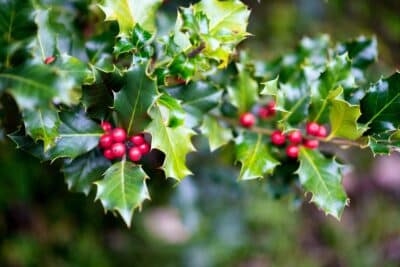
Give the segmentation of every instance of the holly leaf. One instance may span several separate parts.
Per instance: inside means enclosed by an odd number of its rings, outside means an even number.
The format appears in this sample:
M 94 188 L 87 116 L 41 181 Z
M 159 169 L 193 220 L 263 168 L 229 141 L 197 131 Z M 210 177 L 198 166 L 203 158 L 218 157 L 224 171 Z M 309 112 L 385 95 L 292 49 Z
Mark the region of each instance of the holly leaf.
M 32 14 L 32 5 L 30 1 L 18 0 L 1 0 L 0 17 L 0 21 L 2 22 L 0 26 L 0 70 L 14 66 L 14 61 L 24 60 L 24 57 L 28 56 L 25 48 L 27 44 L 31 39 L 35 33 L 36 29 Z
M 371 38 L 367 38 L 363 36 L 359 37 L 359 38 L 339 44 L 337 48 L 338 53 L 342 54 L 347 53 L 351 59 L 353 67 L 361 69 L 365 69 L 369 66 L 376 61 L 378 56 L 377 41 L 375 37 Z
M 359 121 L 369 128 L 367 134 L 378 134 L 390 131 L 394 131 L 400 128 L 400 72 L 397 72 L 389 77 L 378 81 L 377 83 L 371 86 L 366 94 L 362 99 L 360 105 L 362 114 Z
M 276 96 L 278 93 L 278 85 L 279 77 L 277 77 L 274 79 L 263 83 L 264 87 L 261 92 L 261 96 L 262 95 Z
M 65 111 L 60 113 L 59 115 L 61 122 L 59 129 L 59 135 L 55 144 L 56 145 L 47 151 L 53 161 L 58 158 L 69 158 L 73 159 L 90 151 L 98 145 L 99 138 L 104 132 L 99 124 L 89 119 L 86 115 L 83 110 L 74 110 L 70 111 Z
M 373 152 L 374 156 L 379 155 L 389 155 L 394 151 L 400 151 L 400 131 L 396 129 L 396 131 L 385 132 L 380 134 L 375 134 L 371 136 L 368 136 L 368 145 L 372 152 Z
M 131 35 L 128 38 L 124 36 L 119 38 L 114 48 L 114 53 L 118 56 L 122 54 L 130 52 L 134 53 L 134 62 L 142 62 L 146 61 L 153 56 L 154 50 L 151 44 L 153 40 L 153 35 L 149 32 L 145 31 L 139 24 L 136 24 L 132 31 Z
M 343 90 L 340 86 L 338 89 L 332 92 L 329 98 L 330 106 L 329 115 L 330 119 L 331 131 L 327 139 L 331 139 L 335 137 L 340 137 L 352 140 L 355 140 L 362 136 L 366 129 L 357 123 L 358 120 L 361 115 L 360 105 L 353 105 L 342 99 L 340 96 L 343 92 Z
M 200 130 L 208 139 L 209 141 L 210 150 L 213 151 L 217 150 L 217 149 L 231 141 L 233 138 L 232 131 L 229 129 L 222 126 L 221 125 L 218 121 L 218 120 L 210 116 L 204 116 L 203 124 L 201 125 Z
M 114 107 L 115 111 L 117 112 L 118 120 L 126 130 L 128 134 L 132 134 L 141 132 L 145 129 L 149 122 L 149 117 L 147 112 L 158 96 L 156 81 L 147 76 L 146 71 L 147 64 L 138 64 L 131 67 L 126 73 L 126 84 L 120 91 L 115 94 Z
M 74 105 L 78 104 L 81 96 L 81 86 L 91 75 L 86 65 L 78 59 L 65 55 L 61 55 L 52 66 L 41 64 L 29 65 L 19 68 L 15 68 L 7 72 L 0 73 L 0 80 L 13 96 L 21 110 L 27 109 L 32 110 L 38 107 L 47 107 L 52 103 L 60 104 L 61 103 L 68 105 Z
M 229 57 L 233 52 L 238 43 L 245 39 L 248 35 L 247 30 L 246 32 L 250 11 L 245 4 L 238 0 L 229 1 L 207 0 L 202 0 L 193 6 L 195 13 L 199 12 L 204 14 L 209 22 L 208 27 L 208 34 L 202 36 L 202 40 L 206 43 L 204 51 L 204 54 L 221 62 L 220 67 L 227 67 Z
M 250 111 L 258 99 L 258 84 L 250 75 L 241 64 L 237 64 L 238 74 L 237 78 L 232 85 L 228 86 L 228 94 L 232 104 L 237 107 L 240 114 Z
M 20 130 L 17 131 L 7 136 L 16 144 L 18 150 L 19 149 L 20 149 L 28 153 L 42 161 L 45 161 L 50 160 L 48 153 L 45 153 L 43 147 L 43 142 L 41 141 L 35 142 L 31 137 L 26 135 Z
M 181 114 L 182 110 L 181 108 L 176 107 L 177 102 L 170 106 L 164 97 L 164 101 L 157 100 L 157 101 L 150 111 L 151 121 L 146 130 L 148 132 L 152 135 L 152 147 L 161 151 L 165 154 L 165 159 L 163 165 L 166 177 L 170 177 L 179 181 L 180 181 L 193 173 L 186 167 L 186 158 L 187 154 L 195 150 L 191 142 L 191 137 L 195 134 L 193 130 L 180 123 L 170 123 L 177 120 L 172 119 L 176 113 Z
M 182 106 L 186 112 L 192 116 L 195 121 L 194 125 L 198 125 L 202 121 L 203 115 L 219 105 L 223 91 L 217 88 L 209 82 L 201 81 L 197 81 L 195 82 L 191 82 L 187 85 L 176 86 L 171 88 L 168 88 L 168 92 L 174 97 L 180 100 Z
M 100 71 L 94 68 L 93 73 L 95 80 L 94 84 L 86 85 L 82 86 L 82 97 L 81 101 L 86 111 L 90 117 L 95 118 L 100 120 L 104 120 L 107 116 L 113 105 L 113 94 L 111 89 L 109 89 L 105 81 L 108 79 L 108 74 Z
M 103 0 L 101 4 L 99 5 L 105 14 L 106 18 L 104 19 L 109 21 L 114 20 L 118 22 L 120 30 L 120 36 L 129 36 L 131 31 L 137 23 L 141 25 L 146 31 L 153 33 L 156 31 L 156 27 L 155 20 L 157 11 L 163 0 L 145 0 L 147 1 L 139 0 Z
M 127 225 L 129 227 L 130 227 L 134 210 L 137 208 L 141 208 L 142 204 L 145 200 L 150 198 L 146 183 L 147 176 L 140 166 L 134 164 L 125 160 L 123 160 L 111 166 L 104 174 L 104 179 L 95 183 L 97 186 L 97 191 L 96 200 L 99 199 L 106 210 L 117 211 L 121 216 Z
M 277 109 L 281 111 L 282 114 L 279 121 L 280 126 L 285 129 L 302 122 L 306 119 L 309 113 L 310 100 L 310 96 L 306 84 L 302 81 L 296 81 L 292 83 L 280 84 L 279 90 L 276 96 L 276 105 Z
M 262 178 L 267 174 L 272 174 L 275 167 L 279 165 L 279 161 L 273 158 L 268 150 L 267 141 L 263 135 L 254 133 L 244 132 L 236 138 L 236 160 L 242 163 L 241 169 L 238 180 L 249 180 L 253 179 Z
M 299 175 L 300 182 L 306 192 L 310 192 L 312 195 L 311 202 L 313 202 L 327 214 L 329 214 L 339 220 L 348 201 L 347 196 L 341 183 L 342 179 L 341 172 L 342 166 L 338 164 L 335 160 L 326 158 L 318 151 L 309 149 L 302 147 L 300 150 L 299 161 L 300 159 L 300 166 L 296 173 Z
M 26 132 L 37 142 L 38 140 L 42 140 L 44 144 L 44 151 L 46 151 L 54 145 L 57 137 L 58 137 L 58 128 L 60 123 L 57 111 L 49 108 L 45 109 L 28 110 L 24 110 L 22 113 Z
M 321 74 L 317 81 L 311 84 L 312 106 L 311 115 L 313 121 L 323 122 L 322 123 L 327 121 L 329 98 L 331 92 L 339 87 L 339 86 L 345 89 L 351 88 L 351 89 L 355 87 L 355 79 L 352 73 L 352 68 L 351 61 L 346 53 L 342 55 L 339 55 L 327 62 L 325 70 Z
M 98 150 L 94 150 L 75 159 L 68 159 L 64 160 L 64 164 L 62 170 L 64 174 L 66 182 L 70 191 L 79 192 L 83 193 L 88 196 L 94 182 L 100 180 L 105 172 L 110 166 L 110 161 L 105 158 Z

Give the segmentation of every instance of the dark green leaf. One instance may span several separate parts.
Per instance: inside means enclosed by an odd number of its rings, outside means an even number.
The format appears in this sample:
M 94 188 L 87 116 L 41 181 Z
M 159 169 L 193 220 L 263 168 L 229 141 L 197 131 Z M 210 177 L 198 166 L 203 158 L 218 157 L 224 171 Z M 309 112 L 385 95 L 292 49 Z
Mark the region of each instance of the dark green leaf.
M 57 111 L 49 108 L 45 109 L 39 109 L 32 110 L 23 110 L 23 118 L 26 132 L 37 142 L 38 140 L 42 140 L 44 144 L 44 150 L 46 151 L 53 146 L 58 136 L 58 128 L 60 123 Z
M 92 151 L 73 160 L 71 159 L 66 159 L 63 166 L 62 171 L 64 174 L 66 182 L 68 186 L 69 190 L 76 192 L 80 192 L 88 195 L 91 189 L 94 182 L 100 180 L 105 172 L 111 165 L 109 160 L 105 159 L 103 155 L 96 150 Z
M 80 155 L 87 153 L 98 145 L 99 137 L 104 133 L 100 125 L 89 119 L 82 110 L 73 110 L 71 111 L 66 111 L 59 114 L 61 122 L 59 129 L 59 135 L 56 144 L 47 152 L 53 160 L 66 157 L 74 159 Z
M 378 82 L 370 87 L 367 93 L 361 101 L 361 110 L 362 114 L 360 118 L 359 122 L 365 124 L 369 129 L 367 133 L 370 134 L 379 134 L 384 132 L 396 130 L 400 128 L 400 73 L 398 72 L 387 78 L 379 80 Z
M 115 95 L 114 107 L 118 116 L 118 120 L 125 128 L 128 134 L 132 134 L 142 132 L 149 122 L 148 110 L 154 102 L 158 95 L 156 82 L 147 76 L 146 71 L 146 64 L 139 65 L 132 66 L 126 73 L 127 77 L 126 85 Z

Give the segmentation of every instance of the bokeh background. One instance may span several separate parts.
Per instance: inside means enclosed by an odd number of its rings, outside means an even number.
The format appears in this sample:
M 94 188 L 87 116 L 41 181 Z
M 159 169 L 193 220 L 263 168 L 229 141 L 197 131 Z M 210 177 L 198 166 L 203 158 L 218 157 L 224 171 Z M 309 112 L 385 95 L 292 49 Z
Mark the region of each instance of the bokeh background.
M 368 152 L 354 150 L 341 152 L 340 156 L 353 164 L 354 168 L 346 173 L 344 183 L 351 200 L 341 222 L 326 216 L 312 205 L 301 201 L 290 193 L 278 199 L 269 186 L 261 181 L 242 183 L 236 182 L 237 170 L 224 163 L 222 150 L 211 156 L 203 139 L 196 140 L 200 153 L 189 157 L 189 164 L 196 174 L 178 186 L 161 177 L 152 179 L 149 184 L 152 201 L 145 203 L 143 212 L 135 214 L 132 229 L 127 229 L 123 222 L 112 214 L 105 215 L 99 202 L 94 202 L 94 191 L 88 197 L 68 191 L 57 162 L 53 164 L 42 163 L 21 151 L 17 151 L 6 135 L 18 128 L 18 119 L 8 96 L 2 96 L 0 108 L 1 126 L 0 157 L 0 266 L 24 267 L 37 266 L 77 267 L 136 266 L 179 266 L 202 267 L 222 266 L 245 267 L 282 266 L 311 267 L 315 266 L 388 267 L 400 266 L 400 155 L 373 158 Z M 376 36 L 379 42 L 380 62 L 370 70 L 371 82 L 382 74 L 387 75 L 400 68 L 400 1 L 392 0 L 260 0 L 247 0 L 253 11 L 250 24 L 250 32 L 255 35 L 244 43 L 257 58 L 271 58 L 293 49 L 303 36 L 316 36 L 321 33 L 329 34 L 332 40 L 340 41 L 361 35 Z M 187 5 L 190 1 L 168 1 L 162 9 L 174 16 L 178 5 Z

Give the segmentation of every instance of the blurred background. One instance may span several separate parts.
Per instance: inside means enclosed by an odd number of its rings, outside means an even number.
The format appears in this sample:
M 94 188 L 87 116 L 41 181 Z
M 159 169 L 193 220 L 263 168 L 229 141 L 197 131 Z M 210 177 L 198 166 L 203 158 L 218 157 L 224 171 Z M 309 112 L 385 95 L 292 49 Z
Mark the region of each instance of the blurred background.
M 17 113 L 7 103 L 11 100 L 6 95 L 1 99 L 0 114 L 3 122 L 0 145 L 0 266 L 12 267 L 39 266 L 76 267 L 137 266 L 179 266 L 202 267 L 222 266 L 245 267 L 282 266 L 310 267 L 317 266 L 388 267 L 400 266 L 400 155 L 373 158 L 368 152 L 354 150 L 342 152 L 340 156 L 355 166 L 345 174 L 344 184 L 351 200 L 341 222 L 326 216 L 312 205 L 302 201 L 294 194 L 285 194 L 277 184 L 273 186 L 262 181 L 236 183 L 238 170 L 224 163 L 224 149 L 211 156 L 203 139 L 196 140 L 199 153 L 189 157 L 189 165 L 196 175 L 175 186 L 173 182 L 158 176 L 148 182 L 153 201 L 145 203 L 143 211 L 135 215 L 132 229 L 127 229 L 122 220 L 111 214 L 105 215 L 99 202 L 93 202 L 95 191 L 88 196 L 68 192 L 57 162 L 53 164 L 42 163 L 21 151 L 17 151 L 5 135 L 17 128 L 18 119 L 10 115 Z M 243 46 L 249 47 L 256 58 L 273 58 L 294 48 L 303 36 L 316 36 L 321 33 L 328 33 L 333 41 L 341 41 L 361 35 L 376 35 L 379 45 L 380 62 L 370 72 L 371 81 L 383 74 L 387 75 L 400 68 L 400 1 L 392 0 L 260 0 L 247 0 L 253 11 L 249 30 L 254 35 Z M 162 9 L 174 16 L 178 5 L 187 5 L 190 1 L 168 1 Z

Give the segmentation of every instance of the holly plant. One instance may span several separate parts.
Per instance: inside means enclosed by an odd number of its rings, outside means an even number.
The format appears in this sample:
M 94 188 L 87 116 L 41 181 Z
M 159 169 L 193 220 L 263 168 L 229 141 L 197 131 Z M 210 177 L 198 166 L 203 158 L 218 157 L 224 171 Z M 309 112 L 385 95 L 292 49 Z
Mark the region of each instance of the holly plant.
M 341 183 L 345 164 L 325 147 L 370 149 L 374 154 L 388 154 L 400 148 L 400 72 L 370 84 L 365 70 L 377 60 L 377 42 L 375 38 L 361 37 L 334 45 L 326 34 L 315 38 L 304 38 L 294 51 L 268 60 L 255 59 L 244 49 L 238 49 L 238 44 L 250 36 L 247 30 L 250 9 L 239 0 L 204 0 L 177 10 L 175 19 L 168 17 L 160 8 L 169 5 L 161 0 L 73 0 L 69 1 L 43 0 L 0 0 L 0 93 L 13 98 L 20 112 L 21 127 L 9 136 L 17 146 L 44 161 L 60 161 L 69 190 L 87 194 L 93 189 L 106 211 L 117 212 L 129 227 L 134 211 L 151 197 L 146 184 L 151 177 L 147 159 L 156 159 L 166 178 L 176 179 L 176 184 L 193 174 L 186 162 L 188 154 L 196 153 L 195 135 L 207 137 L 211 152 L 233 155 L 230 163 L 239 166 L 238 181 L 254 183 L 279 183 L 307 194 L 317 207 L 339 220 L 349 200 Z

